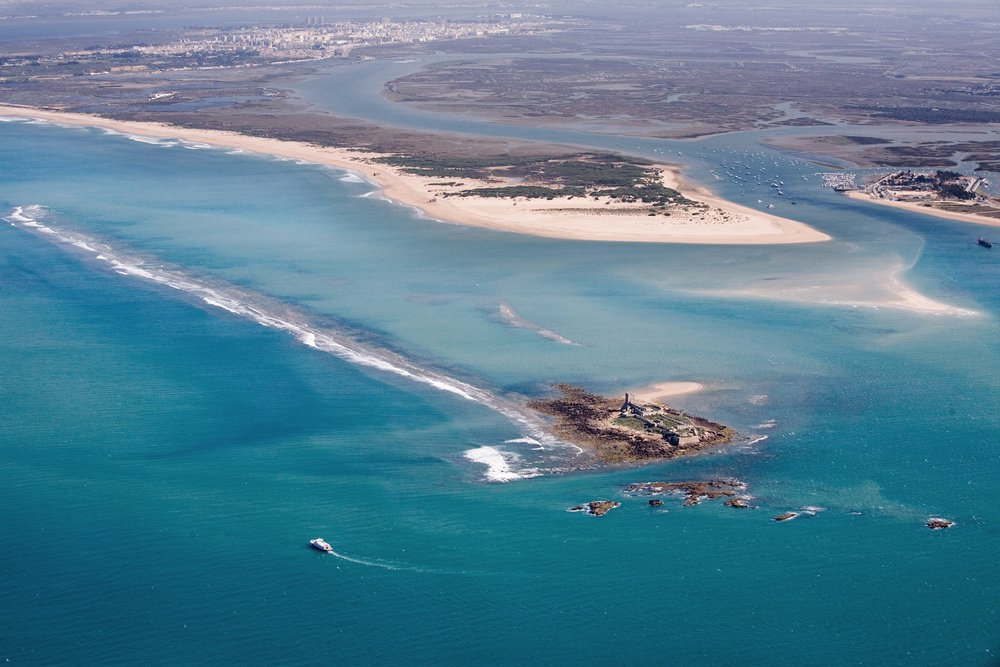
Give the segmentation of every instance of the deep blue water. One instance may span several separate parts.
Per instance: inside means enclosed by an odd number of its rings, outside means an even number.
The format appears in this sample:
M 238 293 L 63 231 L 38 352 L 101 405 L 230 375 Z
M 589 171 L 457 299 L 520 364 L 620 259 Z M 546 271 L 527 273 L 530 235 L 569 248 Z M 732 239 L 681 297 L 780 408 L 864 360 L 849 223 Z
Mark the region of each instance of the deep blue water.
M 0 211 L 17 223 L 0 229 L 0 507 L 4 507 L 0 599 L 0 657 L 22 663 L 526 663 L 995 664 L 1000 645 L 998 626 L 1000 515 L 992 498 L 998 483 L 1000 256 L 974 245 L 982 229 L 850 202 L 819 186 L 815 166 L 767 153 L 768 166 L 798 201 L 794 214 L 836 237 L 833 242 L 804 246 L 687 246 L 587 243 L 538 239 L 437 223 L 368 194 L 371 187 L 334 170 L 163 142 L 157 146 L 97 131 L 8 122 L 0 124 Z M 702 381 L 708 389 L 673 402 L 741 429 L 745 441 L 715 454 L 642 468 L 557 474 L 573 451 L 514 441 L 531 430 L 504 411 L 508 401 L 564 380 L 611 392 L 672 379 Z M 113 271 L 107 257 L 250 304 L 269 317 L 356 344 L 372 358 L 410 363 L 416 380 L 346 360 L 302 343 L 303 338 L 208 304 L 196 293 Z M 710 502 L 689 509 L 668 498 L 660 512 L 621 492 L 628 482 L 732 475 L 748 483 L 757 509 L 738 511 Z M 766 160 L 750 138 L 684 143 L 701 180 L 723 159 Z M 480 447 L 496 447 L 516 470 L 541 467 L 541 476 L 500 484 L 485 482 L 486 467 L 462 455 Z M 909 287 L 975 315 L 932 315 L 893 308 L 892 274 Z M 500 305 L 578 344 L 567 346 L 503 321 Z M 600 519 L 564 511 L 577 503 L 614 498 L 623 505 Z M 478 403 L 418 380 L 442 377 L 484 393 Z M 779 525 L 771 516 L 808 505 L 825 509 Z M 936 514 L 958 522 L 951 531 L 931 532 L 922 524 Z M 325 536 L 340 556 L 313 553 L 306 540 Z M 741 187 L 719 180 L 719 192 L 738 199 Z M 26 217 L 62 234 L 58 238 L 23 223 Z

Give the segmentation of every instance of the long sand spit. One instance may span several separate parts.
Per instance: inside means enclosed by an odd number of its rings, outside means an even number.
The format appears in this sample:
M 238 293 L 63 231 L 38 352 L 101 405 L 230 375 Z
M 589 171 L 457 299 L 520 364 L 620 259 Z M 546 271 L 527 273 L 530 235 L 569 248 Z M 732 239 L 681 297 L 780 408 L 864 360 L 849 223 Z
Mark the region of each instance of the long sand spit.
M 378 186 L 387 198 L 423 211 L 428 217 L 446 222 L 544 237 L 593 241 L 716 244 L 779 244 L 827 241 L 831 237 L 805 224 L 719 199 L 703 188 L 684 188 L 684 197 L 707 205 L 708 209 L 676 208 L 668 215 L 649 216 L 647 206 L 580 197 L 547 200 L 456 196 L 457 191 L 486 184 L 465 178 L 460 185 L 442 186 L 438 179 L 404 173 L 401 169 L 372 161 L 380 154 L 354 149 L 329 147 L 270 138 L 248 136 L 232 132 L 175 126 L 161 123 L 120 120 L 91 115 L 0 104 L 1 116 L 39 120 L 64 125 L 93 127 L 144 138 L 171 139 L 318 164 L 354 172 Z M 679 168 L 671 165 L 659 165 L 666 186 L 681 189 Z

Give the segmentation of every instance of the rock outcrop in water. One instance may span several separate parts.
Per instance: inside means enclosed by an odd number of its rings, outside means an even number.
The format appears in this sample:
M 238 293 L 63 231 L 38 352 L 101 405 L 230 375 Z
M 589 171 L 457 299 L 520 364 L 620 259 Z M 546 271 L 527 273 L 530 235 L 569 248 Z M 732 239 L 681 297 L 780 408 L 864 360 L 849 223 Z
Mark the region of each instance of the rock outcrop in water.
M 612 509 L 619 507 L 620 503 L 616 501 L 604 500 L 606 501 L 592 501 L 584 505 L 580 505 L 570 508 L 570 512 L 584 512 L 596 516 L 602 516 Z
M 736 480 L 719 480 L 676 482 L 648 482 L 629 484 L 623 489 L 626 493 L 642 495 L 656 495 L 672 493 L 685 495 L 684 507 L 698 505 L 703 499 L 713 500 L 725 497 L 727 506 L 744 508 L 749 506 L 743 496 L 746 491 L 746 485 Z M 651 499 L 649 505 L 662 504 L 660 499 Z

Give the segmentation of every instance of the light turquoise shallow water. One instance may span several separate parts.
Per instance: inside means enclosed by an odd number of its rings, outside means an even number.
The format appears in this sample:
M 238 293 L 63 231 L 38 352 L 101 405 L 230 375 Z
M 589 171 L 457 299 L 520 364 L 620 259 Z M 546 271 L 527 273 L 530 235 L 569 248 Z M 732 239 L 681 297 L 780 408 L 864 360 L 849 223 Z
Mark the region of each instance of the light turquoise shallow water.
M 794 247 L 660 246 L 543 240 L 439 224 L 369 195 L 370 187 L 323 168 L 176 145 L 153 145 L 88 130 L 0 123 L 0 209 L 18 224 L 0 226 L 0 505 L 4 508 L 0 598 L 0 656 L 13 662 L 488 663 L 608 664 L 628 661 L 760 664 L 993 664 L 997 661 L 1000 517 L 992 498 L 997 485 L 999 257 L 974 245 L 979 228 L 848 203 L 818 186 L 813 166 L 768 154 L 769 165 L 798 202 L 795 214 L 836 237 L 831 243 Z M 630 470 L 551 474 L 501 485 L 484 482 L 485 467 L 462 454 L 485 445 L 503 451 L 514 469 L 564 466 L 570 450 L 513 442 L 531 429 L 502 413 L 505 396 L 537 393 L 559 380 L 610 392 L 666 379 L 703 381 L 709 389 L 675 403 L 733 425 L 750 440 L 713 455 Z M 206 304 L 198 295 L 113 271 L 98 253 L 251 305 L 312 332 L 359 341 L 367 359 L 405 363 L 420 378 L 447 378 L 487 392 L 484 404 L 308 347 L 292 334 Z M 669 498 L 659 512 L 620 490 L 627 482 L 720 476 L 746 480 L 759 508 L 741 512 L 711 502 L 687 509 Z M 898 264 L 900 278 L 923 294 L 979 315 L 930 315 L 864 305 L 891 297 L 885 283 Z M 685 146 L 710 161 L 765 159 L 735 137 Z M 567 346 L 503 320 L 500 305 L 578 344 Z M 600 519 L 564 511 L 573 504 L 612 497 L 623 506 Z M 61 234 L 102 246 L 83 251 L 23 223 L 30 217 Z M 824 510 L 780 525 L 771 516 L 808 505 Z M 958 521 L 950 531 L 930 532 L 922 523 L 935 514 Z M 306 546 L 315 535 L 327 538 L 340 557 L 322 556 Z M 809 300 L 789 289 L 813 285 Z

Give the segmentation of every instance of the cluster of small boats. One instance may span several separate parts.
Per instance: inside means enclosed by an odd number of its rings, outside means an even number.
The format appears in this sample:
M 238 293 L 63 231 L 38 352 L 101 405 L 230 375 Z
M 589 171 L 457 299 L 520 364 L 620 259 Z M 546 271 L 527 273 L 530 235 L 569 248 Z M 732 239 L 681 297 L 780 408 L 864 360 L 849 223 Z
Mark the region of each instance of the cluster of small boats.
M 723 153 L 728 155 L 720 161 L 718 169 L 713 169 L 710 173 L 716 180 L 721 180 L 724 176 L 741 187 L 752 188 L 751 192 L 756 192 L 761 197 L 766 197 L 761 193 L 760 186 L 767 185 L 772 188 L 771 194 L 775 199 L 787 196 L 783 189 L 785 182 L 776 174 L 768 176 L 768 171 L 772 170 L 772 166 L 780 168 L 781 164 L 776 160 L 772 160 L 770 155 L 762 151 L 754 153 L 737 149 L 723 149 Z M 766 208 L 773 209 L 775 204 L 769 203 Z M 808 176 L 802 175 L 802 180 L 809 181 Z M 746 196 L 747 191 L 743 190 L 739 196 Z M 764 204 L 763 199 L 758 199 L 757 204 Z M 796 201 L 789 199 L 789 203 L 796 205 Z M 701 152 L 700 156 L 705 159 L 705 153 Z

